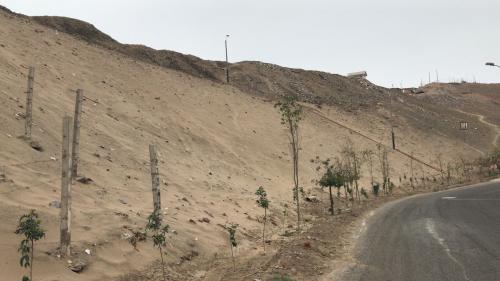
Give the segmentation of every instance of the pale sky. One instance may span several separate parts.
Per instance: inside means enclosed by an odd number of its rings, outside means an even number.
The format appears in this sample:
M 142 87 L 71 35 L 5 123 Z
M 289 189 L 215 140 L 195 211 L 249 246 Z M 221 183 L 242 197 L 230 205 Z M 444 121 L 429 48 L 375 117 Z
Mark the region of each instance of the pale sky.
M 479 82 L 500 82 L 500 68 L 486 67 L 485 62 L 492 61 L 500 65 L 500 0 L 292 0 L 63 0 L 0 0 L 0 4 L 16 12 L 31 15 L 54 15 L 72 17 L 89 22 L 122 43 L 139 43 L 158 49 L 168 49 L 212 60 L 224 60 L 224 34 L 230 34 L 229 45 L 229 61 L 257 60 L 292 67 L 325 71 L 344 75 L 349 72 L 366 70 L 371 81 L 384 86 L 418 86 L 422 80 L 427 83 L 429 71 L 434 81 L 438 70 L 440 81 L 465 79 L 471 82 L 474 78 Z

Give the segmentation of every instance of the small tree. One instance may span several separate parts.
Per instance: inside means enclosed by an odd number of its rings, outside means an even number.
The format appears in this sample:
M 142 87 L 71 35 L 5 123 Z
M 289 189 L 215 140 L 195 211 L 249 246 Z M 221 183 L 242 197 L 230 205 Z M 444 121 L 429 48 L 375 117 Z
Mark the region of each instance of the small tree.
M 370 182 L 372 187 L 372 189 L 374 184 L 373 167 L 373 156 L 374 152 L 372 150 L 368 149 L 363 151 L 362 150 L 362 154 L 363 158 L 367 160 L 370 168 L 370 177 L 371 181 Z
M 148 218 L 148 222 L 145 229 L 153 232 L 152 237 L 153 241 L 153 245 L 159 249 L 162 266 L 162 272 L 163 280 L 166 281 L 166 277 L 165 264 L 163 256 L 163 250 L 166 245 L 166 235 L 169 230 L 169 224 L 163 225 L 162 218 L 159 210 L 155 210 Z
M 293 197 L 296 203 L 297 209 L 297 231 L 300 231 L 300 194 L 299 180 L 298 165 L 300 145 L 299 144 L 299 123 L 301 119 L 302 113 L 302 106 L 298 102 L 297 96 L 292 95 L 288 95 L 283 97 L 282 101 L 274 105 L 278 107 L 281 114 L 281 123 L 287 128 L 289 135 L 289 139 L 291 148 L 293 164 L 293 176 L 294 182 L 293 193 Z
M 330 206 L 330 211 L 331 215 L 334 215 L 334 203 L 332 191 L 332 187 L 336 187 L 338 189 L 344 185 L 344 179 L 343 174 L 341 170 L 341 167 L 330 164 L 329 159 L 323 162 L 325 172 L 321 178 L 318 183 L 322 188 L 327 187 L 329 188 Z
M 35 210 L 31 210 L 29 214 L 22 215 L 19 220 L 19 224 L 15 232 L 16 234 L 20 235 L 24 235 L 24 239 L 21 242 L 18 250 L 21 254 L 20 265 L 25 268 L 29 266 L 29 277 L 23 276 L 23 281 L 32 281 L 34 256 L 34 242 L 39 240 L 45 237 L 45 231 L 41 227 L 41 221 L 38 215 Z
M 234 254 L 233 249 L 237 247 L 236 235 L 236 231 L 238 226 L 238 224 L 234 224 L 232 223 L 225 227 L 228 231 L 229 235 L 229 240 L 230 244 L 231 254 L 233 265 L 233 270 L 236 271 Z
M 383 182 L 382 184 L 382 188 L 384 192 L 385 195 L 388 195 L 391 186 L 390 175 L 390 169 L 387 149 L 380 144 L 377 145 L 378 148 L 380 164 Z
M 257 189 L 256 194 L 258 197 L 257 201 L 258 205 L 264 209 L 264 215 L 263 228 L 263 232 L 262 236 L 263 242 L 264 252 L 265 250 L 265 230 L 267 218 L 267 210 L 269 206 L 269 201 L 267 197 L 267 194 L 263 187 L 262 186 Z

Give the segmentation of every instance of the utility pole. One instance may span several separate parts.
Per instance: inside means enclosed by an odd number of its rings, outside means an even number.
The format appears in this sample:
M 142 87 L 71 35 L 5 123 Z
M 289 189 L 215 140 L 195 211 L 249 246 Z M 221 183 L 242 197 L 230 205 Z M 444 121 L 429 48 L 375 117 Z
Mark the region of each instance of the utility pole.
M 230 35 L 226 35 L 225 42 L 225 52 L 226 66 L 225 70 L 226 78 L 226 82 L 229 83 L 229 70 L 228 53 L 228 39 Z

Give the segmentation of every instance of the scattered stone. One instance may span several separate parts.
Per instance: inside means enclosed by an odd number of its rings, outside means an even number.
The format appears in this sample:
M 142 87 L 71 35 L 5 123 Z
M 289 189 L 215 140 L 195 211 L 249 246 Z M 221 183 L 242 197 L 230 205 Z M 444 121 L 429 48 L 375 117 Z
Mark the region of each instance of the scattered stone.
M 317 196 L 313 195 L 309 195 L 311 196 L 306 196 L 305 199 L 307 202 L 315 203 L 319 203 L 320 201 Z
M 128 218 L 129 216 L 130 215 L 120 212 L 114 212 L 115 215 L 125 218 Z
M 54 161 L 57 161 L 57 158 L 53 156 L 52 157 L 51 155 L 50 160 Z
M 5 174 L 1 173 L 0 174 L 0 182 L 5 182 L 6 181 L 6 177 Z
M 214 216 L 209 212 L 205 210 L 204 212 L 211 217 L 214 218 Z
M 189 202 L 187 198 L 185 197 L 183 197 L 182 200 L 186 202 Z
M 41 152 L 43 151 L 43 148 L 39 142 L 35 141 L 31 141 L 30 144 L 31 147 L 35 150 Z
M 51 207 L 58 208 L 60 208 L 60 201 L 55 200 L 49 203 L 50 208 Z
M 90 249 L 85 249 L 85 251 L 84 252 L 88 255 L 92 254 L 91 253 Z
M 195 257 L 199 256 L 199 253 L 197 251 L 193 250 L 191 250 L 190 253 L 189 253 L 185 255 L 180 257 L 181 261 L 181 263 L 185 261 L 190 261 Z
M 189 222 L 193 224 L 197 224 L 196 223 L 193 219 L 189 219 Z
M 69 268 L 74 272 L 77 273 L 81 273 L 87 266 L 87 264 L 83 261 L 78 261 L 73 264 L 71 264 Z
M 119 202 L 123 204 L 128 204 L 128 203 L 127 199 L 123 198 L 119 198 Z
M 201 280 L 204 279 L 207 273 L 206 271 L 200 270 L 202 271 L 197 271 L 194 275 L 194 277 Z
M 19 112 L 15 114 L 15 118 L 18 120 L 21 119 L 25 119 L 26 117 L 25 113 L 21 112 Z
M 90 178 L 86 177 L 80 177 L 75 181 L 85 184 L 89 184 L 93 182 L 94 181 Z
M 133 235 L 128 232 L 123 232 L 121 235 L 121 239 L 123 240 L 127 240 L 131 238 L 132 236 Z
M 200 222 L 206 223 L 210 223 L 210 219 L 209 219 L 205 217 L 202 217 L 204 218 L 197 220 Z

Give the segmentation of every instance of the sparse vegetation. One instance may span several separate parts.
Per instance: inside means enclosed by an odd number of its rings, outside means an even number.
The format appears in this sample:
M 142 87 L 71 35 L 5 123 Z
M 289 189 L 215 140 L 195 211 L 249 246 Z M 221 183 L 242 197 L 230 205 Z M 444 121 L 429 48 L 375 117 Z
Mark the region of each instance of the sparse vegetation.
M 342 149 L 342 154 L 344 158 L 346 170 L 345 179 L 349 185 L 350 189 L 352 190 L 351 195 L 351 199 L 353 199 L 353 193 L 355 193 L 359 203 L 361 200 L 358 181 L 361 177 L 361 168 L 364 161 L 363 152 L 358 152 L 355 148 L 351 139 L 347 139 Z
M 234 254 L 233 248 L 236 248 L 238 245 L 236 238 L 236 233 L 238 225 L 239 224 L 234 224 L 232 223 L 225 227 L 228 230 L 230 246 L 231 254 L 233 265 L 233 270 L 236 271 L 236 268 Z
M 388 153 L 386 148 L 379 144 L 378 147 L 378 154 L 380 165 L 382 177 L 382 189 L 384 193 L 384 195 L 388 195 L 391 191 L 393 186 L 391 183 L 390 176 L 390 169 L 388 157 Z
M 266 245 L 265 236 L 265 231 L 267 219 L 267 210 L 269 207 L 269 201 L 267 197 L 267 193 L 261 185 L 256 192 L 256 194 L 258 197 L 257 202 L 260 207 L 264 209 L 263 231 L 262 237 L 264 252 L 265 250 L 265 243 Z
M 330 206 L 329 210 L 330 210 L 331 215 L 334 215 L 334 203 L 332 191 L 332 187 L 336 187 L 338 189 L 344 185 L 344 179 L 340 164 L 337 160 L 336 165 L 330 163 L 330 158 L 322 162 L 324 173 L 320 180 L 319 179 L 318 184 L 323 188 L 327 187 L 329 190 Z
M 378 183 L 374 183 L 372 186 L 372 191 L 375 196 L 378 196 L 379 194 L 380 184 Z
M 20 235 L 24 235 L 24 239 L 21 242 L 18 251 L 21 253 L 20 264 L 23 267 L 29 267 L 29 277 L 23 276 L 22 281 L 33 281 L 33 274 L 34 252 L 34 242 L 39 240 L 45 237 L 45 231 L 41 227 L 41 221 L 38 215 L 35 210 L 31 210 L 29 214 L 22 215 L 19 220 L 19 224 L 15 232 L 16 234 Z
M 167 281 L 165 266 L 164 255 L 163 251 L 166 246 L 166 235 L 169 230 L 169 224 L 163 225 L 162 218 L 159 210 L 155 210 L 148 218 L 148 222 L 146 226 L 146 230 L 153 232 L 152 237 L 153 241 L 153 245 L 159 249 L 161 261 L 163 281 Z
M 287 95 L 282 98 L 281 102 L 274 105 L 278 107 L 281 114 L 281 122 L 288 130 L 293 162 L 293 179 L 294 183 L 293 192 L 293 196 L 297 209 L 297 231 L 300 232 L 300 224 L 301 220 L 300 209 L 300 193 L 301 189 L 299 186 L 299 176 L 298 165 L 300 145 L 299 140 L 299 126 L 302 116 L 302 106 L 298 102 L 298 97 L 294 95 Z
M 275 276 L 274 274 L 273 281 L 293 281 L 293 279 L 292 279 L 286 275 L 278 274 L 276 274 Z

